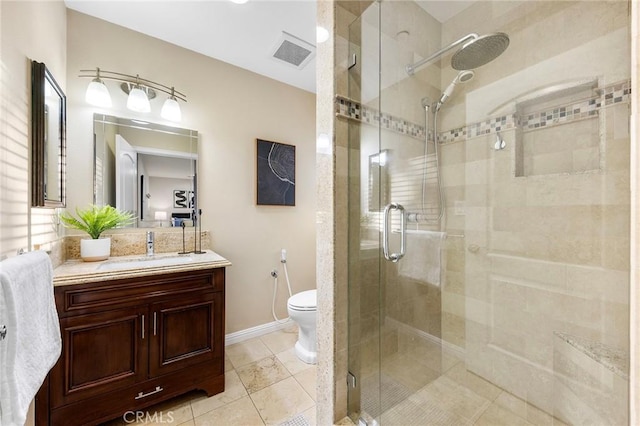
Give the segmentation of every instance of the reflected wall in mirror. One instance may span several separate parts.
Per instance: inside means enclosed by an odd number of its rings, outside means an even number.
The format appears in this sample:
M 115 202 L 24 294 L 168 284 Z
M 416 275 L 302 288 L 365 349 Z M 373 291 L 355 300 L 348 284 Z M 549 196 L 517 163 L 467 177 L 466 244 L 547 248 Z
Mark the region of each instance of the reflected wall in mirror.
M 369 190 L 368 211 L 373 212 L 382 211 L 389 202 L 389 182 L 388 163 L 390 154 L 389 150 L 383 150 L 378 153 L 369 156 Z
M 66 96 L 52 75 L 43 63 L 32 61 L 32 207 L 64 207 L 65 203 L 66 110 Z
M 193 226 L 192 214 L 197 205 L 197 131 L 167 126 L 154 123 L 99 114 L 94 114 L 94 203 L 99 206 L 111 205 L 121 210 L 130 212 L 136 216 L 136 223 L 130 226 L 139 227 L 182 226 Z

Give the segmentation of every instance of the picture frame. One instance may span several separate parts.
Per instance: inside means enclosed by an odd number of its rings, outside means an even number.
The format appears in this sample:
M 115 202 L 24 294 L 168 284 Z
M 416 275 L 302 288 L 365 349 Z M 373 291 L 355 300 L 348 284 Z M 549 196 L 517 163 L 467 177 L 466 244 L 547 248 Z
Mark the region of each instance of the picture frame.
M 261 139 L 257 139 L 256 148 L 256 178 L 257 183 L 256 199 L 257 205 L 288 206 L 295 206 L 295 146 Z
M 173 208 L 185 208 L 194 209 L 194 191 L 190 190 L 173 190 Z

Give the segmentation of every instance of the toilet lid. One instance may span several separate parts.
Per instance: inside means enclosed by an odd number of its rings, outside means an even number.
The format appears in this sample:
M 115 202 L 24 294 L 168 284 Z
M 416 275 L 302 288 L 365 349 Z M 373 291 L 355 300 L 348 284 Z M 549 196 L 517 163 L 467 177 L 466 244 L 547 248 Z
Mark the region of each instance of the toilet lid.
M 288 306 L 293 309 L 302 310 L 312 310 L 316 309 L 317 303 L 317 290 L 308 290 L 295 294 L 289 298 L 288 302 Z

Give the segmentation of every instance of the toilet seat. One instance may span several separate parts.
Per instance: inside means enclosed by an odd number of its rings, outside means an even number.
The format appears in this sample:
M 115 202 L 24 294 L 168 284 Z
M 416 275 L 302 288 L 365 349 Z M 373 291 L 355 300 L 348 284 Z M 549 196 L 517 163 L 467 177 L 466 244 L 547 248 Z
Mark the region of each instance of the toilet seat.
M 308 290 L 296 294 L 292 296 L 288 299 L 288 307 L 293 310 L 298 311 L 315 311 L 317 308 L 317 290 Z

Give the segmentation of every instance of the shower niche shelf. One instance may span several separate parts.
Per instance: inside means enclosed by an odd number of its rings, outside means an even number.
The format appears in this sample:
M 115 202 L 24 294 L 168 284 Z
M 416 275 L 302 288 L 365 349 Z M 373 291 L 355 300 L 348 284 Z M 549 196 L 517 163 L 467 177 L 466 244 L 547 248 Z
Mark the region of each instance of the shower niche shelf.
M 515 109 L 516 123 L 515 177 L 582 173 L 599 170 L 601 166 L 603 143 L 601 135 L 601 123 L 600 110 L 602 93 L 597 78 L 557 84 L 533 91 L 510 102 L 511 110 Z

